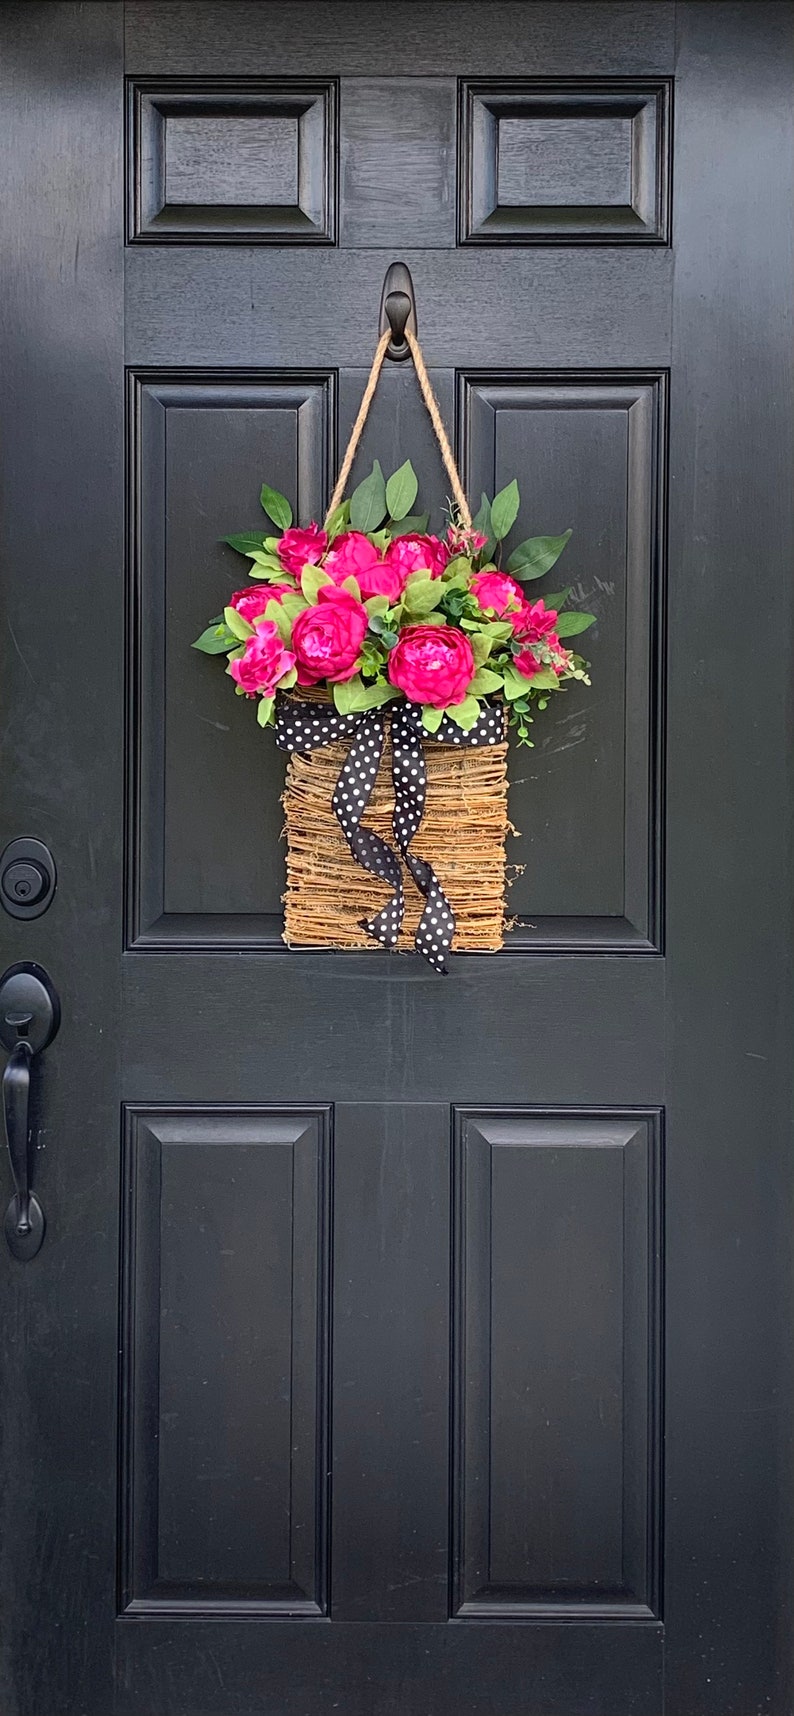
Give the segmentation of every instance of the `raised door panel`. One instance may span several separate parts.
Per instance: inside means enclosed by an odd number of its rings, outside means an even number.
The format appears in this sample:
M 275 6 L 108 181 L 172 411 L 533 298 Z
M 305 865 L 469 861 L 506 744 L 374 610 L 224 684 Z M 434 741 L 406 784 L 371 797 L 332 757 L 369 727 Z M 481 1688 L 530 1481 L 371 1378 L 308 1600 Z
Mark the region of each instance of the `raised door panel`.
M 524 585 L 530 599 L 570 590 L 570 605 L 595 613 L 597 624 L 572 645 L 593 662 L 592 687 L 573 687 L 529 729 L 533 748 L 511 746 L 509 812 L 520 838 L 508 846 L 510 860 L 522 867 L 509 893 L 509 908 L 523 923 L 508 944 L 522 951 L 527 945 L 614 946 L 642 952 L 662 947 L 660 695 L 664 636 L 663 592 L 665 389 L 664 377 L 531 374 L 462 376 L 460 399 L 467 485 L 475 500 L 482 489 L 492 494 L 517 473 L 522 497 L 521 518 L 536 532 L 574 531 L 561 559 L 544 578 Z M 516 528 L 505 544 L 506 557 L 519 537 Z
M 128 737 L 131 787 L 128 828 L 129 940 L 135 946 L 181 945 L 216 939 L 233 942 L 248 913 L 255 917 L 253 935 L 279 936 L 283 882 L 282 810 L 283 762 L 269 738 L 236 706 L 229 682 L 189 645 L 232 592 L 245 582 L 249 563 L 222 543 L 225 535 L 246 528 L 268 529 L 257 500 L 263 475 L 294 498 L 301 522 L 320 515 L 327 484 L 333 389 L 328 375 L 264 378 L 244 373 L 131 377 L 130 707 Z
M 329 1117 L 326 1110 L 130 1108 L 126 1112 L 123 1194 L 123 1286 L 121 1328 L 120 1612 L 130 1615 L 322 1614 L 326 1604 L 326 1454 L 329 1227 Z
M 658 1615 L 660 1595 L 660 1150 L 658 1115 L 496 1111 L 457 1112 L 455 1149 L 456 1243 L 453 1611 L 462 1617 L 539 1615 L 639 1619 Z

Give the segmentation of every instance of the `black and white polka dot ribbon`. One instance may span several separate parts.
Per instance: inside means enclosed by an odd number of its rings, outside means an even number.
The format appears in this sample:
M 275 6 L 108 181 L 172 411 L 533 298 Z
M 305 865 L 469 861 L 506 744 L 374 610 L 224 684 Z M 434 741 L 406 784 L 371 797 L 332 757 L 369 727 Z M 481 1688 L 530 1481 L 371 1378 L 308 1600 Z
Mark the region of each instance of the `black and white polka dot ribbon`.
M 424 813 L 427 780 L 424 747 L 425 740 L 465 747 L 495 745 L 504 739 L 504 711 L 499 705 L 484 708 L 475 726 L 466 734 L 445 714 L 436 733 L 430 734 L 423 728 L 421 705 L 401 702 L 362 714 L 341 716 L 332 708 L 281 695 L 276 702 L 276 742 L 283 750 L 307 753 L 350 735 L 351 742 L 332 797 L 332 807 L 354 858 L 364 869 L 389 884 L 393 892 L 385 907 L 361 926 L 383 946 L 392 950 L 397 945 L 406 905 L 400 859 L 384 840 L 361 824 L 381 763 L 387 721 L 391 729 L 394 800 L 392 824 L 396 846 L 426 903 L 415 935 L 415 947 L 436 971 L 446 974 L 445 956 L 452 943 L 455 929 L 455 915 L 432 866 L 409 850 Z

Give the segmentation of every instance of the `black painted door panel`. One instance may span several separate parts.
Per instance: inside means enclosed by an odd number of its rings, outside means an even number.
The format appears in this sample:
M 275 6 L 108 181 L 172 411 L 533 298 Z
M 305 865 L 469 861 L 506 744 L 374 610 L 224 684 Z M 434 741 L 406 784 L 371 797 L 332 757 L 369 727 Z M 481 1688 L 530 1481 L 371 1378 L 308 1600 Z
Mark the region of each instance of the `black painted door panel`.
M 4 961 L 40 959 L 61 991 L 64 1023 L 41 1071 L 36 1182 L 49 1219 L 36 1261 L 17 1265 L 2 1246 L 0 1693 L 9 1716 L 788 1716 L 790 1698 L 790 866 L 782 833 L 790 810 L 791 414 L 791 6 L 767 1 L 383 5 L 200 0 L 25 4 L 2 8 L 0 321 L 5 839 L 36 835 L 56 854 L 59 891 L 42 919 L 0 924 Z M 574 528 L 565 578 L 594 613 L 593 678 L 511 763 L 515 921 L 501 955 L 456 957 L 444 983 L 412 957 L 287 951 L 280 940 L 282 764 L 189 643 L 235 570 L 219 538 L 254 521 L 263 476 L 293 495 L 302 522 L 320 514 L 366 378 L 385 267 L 400 256 L 412 267 L 424 352 L 472 494 L 516 475 L 536 529 Z M 446 487 L 412 374 L 393 365 L 376 397 L 359 461 L 414 459 L 435 508 Z

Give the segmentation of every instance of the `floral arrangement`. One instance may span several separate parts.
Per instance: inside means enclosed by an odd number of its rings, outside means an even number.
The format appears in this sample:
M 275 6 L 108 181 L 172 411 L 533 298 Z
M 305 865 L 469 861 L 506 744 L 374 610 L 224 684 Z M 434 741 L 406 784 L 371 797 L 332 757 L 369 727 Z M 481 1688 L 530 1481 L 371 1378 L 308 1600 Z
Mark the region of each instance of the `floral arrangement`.
M 468 529 L 454 512 L 442 537 L 427 532 L 428 516 L 412 514 L 419 483 L 409 460 L 386 480 L 377 460 L 370 474 L 324 523 L 296 527 L 288 499 L 264 483 L 260 504 L 278 534 L 253 531 L 224 539 L 248 561 L 251 583 L 231 596 L 222 616 L 212 620 L 193 647 L 210 655 L 224 655 L 238 695 L 257 701 L 257 720 L 264 727 L 274 724 L 276 693 L 311 687 L 326 689 L 340 715 L 362 714 L 401 699 L 421 706 L 423 728 L 436 734 L 445 716 L 466 734 L 479 720 L 485 704 L 504 703 L 521 743 L 531 744 L 529 729 L 534 714 L 571 680 L 588 682 L 586 662 L 563 642 L 587 630 L 595 616 L 567 609 L 568 589 L 533 600 L 524 587 L 553 568 L 572 532 L 521 541 L 502 567 L 502 547 L 518 516 L 520 499 L 515 479 L 483 504 Z

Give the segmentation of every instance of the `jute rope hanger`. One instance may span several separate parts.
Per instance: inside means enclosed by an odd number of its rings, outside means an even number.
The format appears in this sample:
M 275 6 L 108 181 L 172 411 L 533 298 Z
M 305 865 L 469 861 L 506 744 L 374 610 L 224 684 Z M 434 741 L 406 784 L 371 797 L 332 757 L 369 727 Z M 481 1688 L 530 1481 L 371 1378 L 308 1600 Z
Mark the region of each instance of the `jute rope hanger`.
M 460 519 L 465 529 L 471 529 L 472 517 L 452 451 L 442 420 L 439 406 L 431 384 L 417 336 L 408 325 L 399 330 L 409 348 L 418 382 L 440 450 Z M 325 519 L 325 525 L 342 500 L 387 352 L 395 337 L 395 326 L 389 326 L 380 336 L 359 408 L 348 442 Z M 390 301 L 386 298 L 387 313 Z

